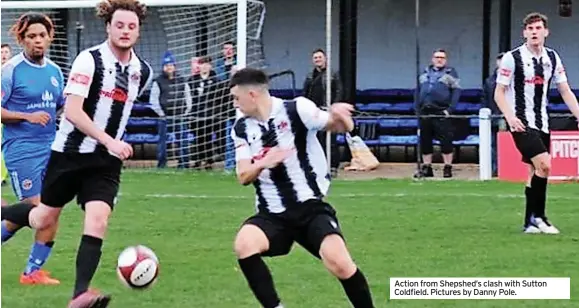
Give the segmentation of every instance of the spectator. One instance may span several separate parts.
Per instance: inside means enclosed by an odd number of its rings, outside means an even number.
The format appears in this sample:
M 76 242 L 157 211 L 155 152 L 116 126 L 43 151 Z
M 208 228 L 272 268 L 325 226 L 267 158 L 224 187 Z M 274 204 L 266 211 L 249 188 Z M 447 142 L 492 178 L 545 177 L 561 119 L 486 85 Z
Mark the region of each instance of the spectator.
M 216 60 L 215 65 L 215 69 L 216 79 L 220 81 L 227 81 L 230 79 L 232 70 L 237 64 L 237 58 L 234 44 L 230 41 L 226 41 L 222 46 L 222 55 L 224 56 Z
M 175 140 L 174 144 L 177 150 L 178 162 L 178 168 L 189 168 L 189 162 L 188 137 L 189 129 L 186 115 L 190 113 L 192 105 L 191 90 L 185 78 L 179 75 L 176 71 L 176 61 L 172 53 L 168 51 L 164 55 L 162 62 L 163 68 L 163 72 L 154 80 L 151 88 L 150 99 L 154 111 L 159 115 L 160 119 L 158 129 L 159 139 L 157 150 L 158 167 L 162 168 L 166 167 L 167 161 L 167 147 L 168 135 L 173 133 Z
M 421 129 L 420 142 L 422 151 L 423 165 L 421 171 L 423 177 L 434 177 L 432 167 L 433 141 L 433 137 L 437 137 L 441 145 L 441 151 L 443 155 L 444 167 L 443 175 L 446 179 L 452 177 L 453 147 L 453 127 L 452 122 L 449 116 L 453 109 L 456 105 L 460 96 L 460 91 L 459 78 L 455 69 L 447 65 L 447 55 L 446 51 L 442 49 L 438 49 L 433 53 L 432 62 L 419 77 L 419 88 L 416 90 L 415 109 L 418 114 L 427 118 L 421 117 L 419 121 Z
M 189 81 L 193 96 L 193 116 L 195 119 L 193 122 L 193 127 L 195 134 L 195 145 L 194 150 L 195 160 L 194 168 L 200 168 L 203 163 L 205 163 L 205 169 L 211 169 L 213 162 L 213 145 L 212 136 L 215 131 L 218 122 L 216 117 L 217 109 L 219 105 L 217 94 L 218 91 L 216 74 L 213 69 L 210 57 L 207 56 L 199 58 L 199 74 L 192 76 Z
M 497 134 L 501 127 L 505 127 L 504 120 L 496 117 L 501 114 L 501 113 L 494 99 L 494 94 L 496 86 L 497 72 L 501 62 L 504 53 L 497 54 L 496 63 L 496 67 L 492 75 L 488 77 L 485 81 L 483 86 L 482 101 L 482 108 L 489 108 L 494 116 L 492 120 L 491 147 L 492 168 L 493 176 L 498 176 L 497 151 Z
M 307 75 L 303 86 L 304 96 L 314 102 L 317 106 L 322 108 L 327 106 L 326 99 L 327 76 L 326 75 L 327 59 L 324 50 L 320 49 L 316 49 L 312 54 L 312 59 L 314 66 L 313 70 Z M 340 161 L 340 157 L 337 145 L 337 134 L 331 134 L 331 171 L 332 177 L 336 177 Z M 331 79 L 331 103 L 339 101 L 342 99 L 342 86 L 337 72 L 332 72 Z M 327 156 L 326 143 L 326 139 L 327 133 L 324 131 L 319 131 L 317 136 Z
M 4 65 L 12 56 L 12 50 L 9 44 L 1 44 L 1 64 Z

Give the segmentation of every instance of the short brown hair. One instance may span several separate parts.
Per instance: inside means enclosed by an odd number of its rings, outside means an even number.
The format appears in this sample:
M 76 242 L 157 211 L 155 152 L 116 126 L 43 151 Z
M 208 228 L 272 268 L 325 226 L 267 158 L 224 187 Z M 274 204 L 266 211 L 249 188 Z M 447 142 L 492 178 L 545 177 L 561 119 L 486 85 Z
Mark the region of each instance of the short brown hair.
M 526 28 L 527 26 L 536 22 L 543 22 L 544 27 L 548 29 L 548 18 L 543 14 L 537 12 L 533 12 L 526 15 L 526 16 L 523 20 L 523 27 Z
M 29 26 L 33 24 L 40 24 L 44 25 L 51 39 L 53 38 L 54 34 L 54 25 L 51 19 L 46 15 L 42 13 L 34 12 L 29 12 L 22 15 L 16 20 L 15 24 L 11 27 L 10 31 L 16 38 L 19 43 L 23 41 L 26 32 Z
M 147 10 L 145 5 L 136 0 L 102 0 L 96 7 L 97 16 L 105 21 L 105 24 L 109 24 L 111 22 L 113 15 L 117 10 L 133 11 L 138 17 L 140 25 L 146 17 Z

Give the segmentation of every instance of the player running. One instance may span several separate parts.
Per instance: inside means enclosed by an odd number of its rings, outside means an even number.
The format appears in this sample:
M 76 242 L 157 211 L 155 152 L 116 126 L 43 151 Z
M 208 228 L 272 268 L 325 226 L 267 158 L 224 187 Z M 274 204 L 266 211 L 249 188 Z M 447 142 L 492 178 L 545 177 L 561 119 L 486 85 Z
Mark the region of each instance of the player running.
M 19 200 L 35 206 L 39 204 L 43 174 L 50 155 L 50 145 L 55 136 L 56 126 L 55 122 L 57 109 L 62 106 L 63 75 L 60 68 L 45 56 L 54 35 L 54 25 L 48 16 L 38 13 L 26 13 L 18 19 L 11 30 L 24 50 L 10 59 L 2 68 L 1 88 L 2 92 L 2 105 L 1 118 L 4 125 L 2 147 L 5 162 L 11 179 L 13 190 Z M 57 228 L 55 224 L 48 228 L 36 231 L 35 240 L 26 267 L 20 278 L 21 284 L 43 284 L 52 285 L 59 284 L 58 280 L 50 277 L 48 273 L 41 269 L 51 253 Z M 3 243 L 10 239 L 21 226 L 7 221 L 1 221 L 1 239 Z
M 303 97 L 288 101 L 269 96 L 268 79 L 263 71 L 248 68 L 238 71 L 232 78 L 230 84 L 235 106 L 241 113 L 234 125 L 231 135 L 235 143 L 238 179 L 244 185 L 253 184 L 256 191 L 257 214 L 247 219 L 239 231 L 234 243 L 239 265 L 257 300 L 266 308 L 283 307 L 274 286 L 273 279 L 261 256 L 273 256 L 287 255 L 295 241 L 316 257 L 321 259 L 328 270 L 339 279 L 347 295 L 354 307 L 359 308 L 373 307 L 370 289 L 364 276 L 353 261 L 344 242 L 336 214 L 332 206 L 323 200 L 328 191 L 330 183 L 324 152 L 316 136 L 317 131 L 324 130 L 335 132 L 351 131 L 354 125 L 351 117 L 352 105 L 340 103 L 333 104 L 329 112 L 318 109 L 314 103 Z
M 7 220 L 42 230 L 54 225 L 57 221 L 63 207 L 75 198 L 85 212 L 84 229 L 76 259 L 76 276 L 73 295 L 68 308 L 107 307 L 111 297 L 88 288 L 97 269 L 102 253 L 102 246 L 109 218 L 116 202 L 123 160 L 132 156 L 132 147 L 121 140 L 135 100 L 141 95 L 152 80 L 152 71 L 150 65 L 137 56 L 133 49 L 138 39 L 141 24 L 146 14 L 146 7 L 135 0 L 105 0 L 97 5 L 97 14 L 104 20 L 108 37 L 103 43 L 83 51 L 74 60 L 64 93 L 66 97 L 65 111 L 54 141 L 43 184 L 40 206 L 34 208 L 23 203 L 2 208 L 2 214 Z
M 522 160 L 529 165 L 529 178 L 525 188 L 526 204 L 526 211 L 524 221 L 524 233 L 537 233 L 558 234 L 559 230 L 548 220 L 545 212 L 546 202 L 547 183 L 551 167 L 549 117 L 547 110 L 548 92 L 552 81 L 556 84 L 562 98 L 576 118 L 579 119 L 579 106 L 576 98 L 569 86 L 562 61 L 556 51 L 545 47 L 545 40 L 549 33 L 547 16 L 537 13 L 531 13 L 525 17 L 523 24 L 524 28 L 523 33 L 526 43 L 504 55 L 499 68 L 495 98 L 498 106 L 503 113 L 509 125 L 515 144 L 522 156 Z

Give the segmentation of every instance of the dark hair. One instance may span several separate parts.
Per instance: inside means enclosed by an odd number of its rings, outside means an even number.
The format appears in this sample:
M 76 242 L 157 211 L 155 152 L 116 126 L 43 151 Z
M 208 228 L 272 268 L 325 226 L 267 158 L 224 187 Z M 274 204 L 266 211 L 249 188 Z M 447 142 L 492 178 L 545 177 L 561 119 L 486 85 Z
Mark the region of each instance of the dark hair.
M 236 86 L 257 85 L 263 86 L 264 85 L 268 85 L 269 81 L 267 74 L 263 71 L 258 69 L 249 68 L 245 68 L 236 72 L 232 77 L 229 84 L 229 87 L 232 88 Z
M 230 45 L 235 46 L 234 42 L 232 41 L 225 41 L 222 45 L 222 46 L 226 45 Z
M 11 27 L 10 31 L 16 38 L 19 43 L 24 39 L 26 32 L 31 24 L 41 24 L 45 27 L 51 39 L 54 34 L 54 25 L 51 19 L 46 15 L 41 13 L 35 12 L 29 12 L 20 16 L 12 27 Z
M 209 56 L 200 56 L 198 60 L 198 64 L 210 63 L 212 62 L 212 58 Z
M 536 22 L 543 22 L 544 27 L 548 29 L 548 18 L 544 15 L 540 13 L 536 12 L 532 12 L 534 13 L 529 13 L 523 20 L 523 28 L 526 28 L 527 26 Z
M 497 55 L 496 59 L 502 59 L 505 54 L 505 52 L 501 52 Z
M 326 55 L 324 50 L 322 48 L 319 48 L 315 49 L 312 53 L 312 55 L 316 53 L 323 53 L 321 54 Z
M 7 48 L 11 50 L 12 49 L 10 45 L 6 43 L 2 43 L 4 44 L 1 44 L 0 48 Z
M 105 24 L 109 24 L 111 22 L 113 15 L 117 10 L 121 10 L 132 11 L 137 15 L 139 20 L 139 25 L 146 18 L 147 10 L 145 5 L 136 0 L 102 0 L 96 7 L 97 16 L 105 21 Z

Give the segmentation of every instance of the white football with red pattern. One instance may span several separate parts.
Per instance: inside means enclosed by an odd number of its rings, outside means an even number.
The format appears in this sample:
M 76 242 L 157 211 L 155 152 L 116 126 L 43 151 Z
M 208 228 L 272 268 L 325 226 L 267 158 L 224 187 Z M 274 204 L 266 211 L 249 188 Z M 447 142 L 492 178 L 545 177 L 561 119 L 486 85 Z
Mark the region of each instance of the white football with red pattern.
M 123 284 L 128 287 L 134 289 L 141 289 L 149 287 L 157 280 L 159 273 L 159 262 L 155 253 L 148 247 L 141 245 L 128 247 L 122 251 L 118 258 L 117 271 L 118 277 Z

